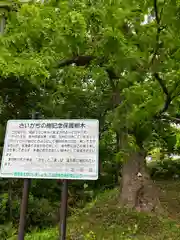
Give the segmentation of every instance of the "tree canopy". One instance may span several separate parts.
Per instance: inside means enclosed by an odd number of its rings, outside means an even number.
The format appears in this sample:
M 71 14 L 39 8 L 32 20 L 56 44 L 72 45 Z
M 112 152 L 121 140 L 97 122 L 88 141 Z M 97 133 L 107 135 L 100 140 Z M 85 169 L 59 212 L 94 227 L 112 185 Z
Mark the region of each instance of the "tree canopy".
M 170 124 L 179 122 L 179 93 L 180 89 L 179 80 L 179 60 L 180 56 L 179 49 L 180 42 L 179 37 L 179 10 L 180 6 L 179 1 L 156 0 L 152 1 L 87 0 L 50 1 L 44 4 L 31 2 L 24 4 L 16 4 L 8 14 L 5 31 L 0 37 L 0 96 L 1 122 L 3 126 L 9 118 L 29 118 L 32 111 L 39 110 L 44 118 L 97 118 L 100 122 L 101 147 L 107 149 L 113 141 L 113 153 L 110 157 L 114 158 L 114 153 L 121 159 L 134 152 L 145 152 L 144 158 L 149 151 L 155 147 L 160 146 L 169 151 L 174 151 L 176 143 L 176 132 Z M 105 142 L 107 134 L 112 141 Z

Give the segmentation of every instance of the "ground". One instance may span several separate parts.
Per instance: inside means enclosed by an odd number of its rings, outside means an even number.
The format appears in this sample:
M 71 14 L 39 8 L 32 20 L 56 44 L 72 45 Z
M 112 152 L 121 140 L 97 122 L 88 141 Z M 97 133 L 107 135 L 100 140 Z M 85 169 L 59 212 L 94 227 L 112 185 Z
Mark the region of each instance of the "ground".
M 126 210 L 121 208 L 118 202 L 119 194 L 118 189 L 107 191 L 97 197 L 93 202 L 89 204 L 81 211 L 77 210 L 75 215 L 74 215 L 68 219 L 68 235 L 67 240 L 117 240 L 157 240 L 175 240 L 180 239 L 180 181 L 162 181 L 156 183 L 160 188 L 160 199 L 164 209 L 164 215 L 149 215 Z M 50 229 L 39 232 L 34 232 L 26 236 L 25 240 L 57 240 L 58 233 L 58 229 Z

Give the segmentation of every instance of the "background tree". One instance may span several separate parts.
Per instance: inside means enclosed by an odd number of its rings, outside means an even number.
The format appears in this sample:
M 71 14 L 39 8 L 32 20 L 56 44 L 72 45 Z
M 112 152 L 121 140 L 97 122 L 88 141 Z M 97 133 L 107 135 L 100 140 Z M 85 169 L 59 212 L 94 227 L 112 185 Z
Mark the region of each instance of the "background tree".
M 28 118 L 34 109 L 40 110 L 43 116 L 47 118 L 98 118 L 100 122 L 100 135 L 102 139 L 101 146 L 102 148 L 107 131 L 111 135 L 114 146 L 112 150 L 112 161 L 114 165 L 115 152 L 118 159 L 123 160 L 121 202 L 128 207 L 146 211 L 153 211 L 159 206 L 158 193 L 146 169 L 145 157 L 152 146 L 159 144 L 166 130 L 170 131 L 170 123 L 178 120 L 178 112 L 179 74 L 178 65 L 179 57 L 178 48 L 179 44 L 178 13 L 179 6 L 177 1 L 132 1 L 111 1 L 107 0 L 101 1 L 70 1 L 50 2 L 44 5 L 38 4 L 25 4 L 16 12 L 11 12 L 8 21 L 5 33 L 0 39 L 1 50 L 0 61 L 0 80 L 2 104 L 1 120 L 3 124 L 10 118 Z M 148 21 L 144 21 L 148 16 Z

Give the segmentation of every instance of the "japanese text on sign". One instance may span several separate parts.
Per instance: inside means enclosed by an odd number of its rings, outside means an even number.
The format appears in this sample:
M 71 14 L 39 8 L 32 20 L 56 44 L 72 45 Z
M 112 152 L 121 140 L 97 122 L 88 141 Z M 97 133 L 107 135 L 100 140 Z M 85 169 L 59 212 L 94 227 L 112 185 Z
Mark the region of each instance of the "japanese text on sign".
M 98 178 L 98 151 L 99 125 L 97 120 L 8 120 L 1 167 L 1 177 L 37 178 L 62 179 L 81 179 L 94 180 Z

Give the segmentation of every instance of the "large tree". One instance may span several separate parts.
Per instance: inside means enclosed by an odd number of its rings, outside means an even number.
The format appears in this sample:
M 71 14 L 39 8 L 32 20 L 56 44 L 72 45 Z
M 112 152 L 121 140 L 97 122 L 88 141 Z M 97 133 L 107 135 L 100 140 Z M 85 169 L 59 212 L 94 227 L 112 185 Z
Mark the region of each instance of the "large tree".
M 4 35 L 0 39 L 1 50 L 0 59 L 1 88 L 3 99 L 4 109 L 20 107 L 12 117 L 20 117 L 19 113 L 27 110 L 29 105 L 23 110 L 22 101 L 32 104 L 32 96 L 36 96 L 38 104 L 46 117 L 71 117 L 98 118 L 100 122 L 100 132 L 104 131 L 110 127 L 116 133 L 118 146 L 117 150 L 123 159 L 121 202 L 125 205 L 141 210 L 152 211 L 159 205 L 158 193 L 146 170 L 145 157 L 152 144 L 156 143 L 172 121 L 177 121 L 179 101 L 178 97 L 179 89 L 179 18 L 178 14 L 179 8 L 178 1 L 132 1 L 106 0 L 102 1 L 86 0 L 77 0 L 69 1 L 65 0 L 58 2 L 50 2 L 44 5 L 36 4 L 25 4 L 16 12 L 11 12 Z M 20 102 L 17 96 L 17 91 L 23 98 Z

